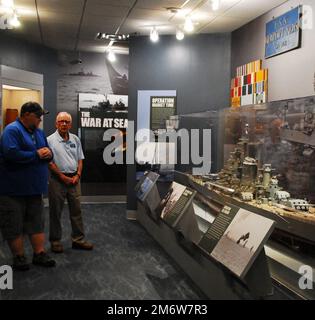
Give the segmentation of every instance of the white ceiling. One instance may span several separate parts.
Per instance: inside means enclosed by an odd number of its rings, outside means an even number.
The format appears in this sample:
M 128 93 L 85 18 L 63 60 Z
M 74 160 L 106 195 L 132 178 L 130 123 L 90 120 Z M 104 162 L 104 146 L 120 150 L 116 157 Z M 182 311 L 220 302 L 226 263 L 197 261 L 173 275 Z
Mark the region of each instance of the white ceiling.
M 207 33 L 230 32 L 234 30 L 283 3 L 288 0 L 221 0 L 221 6 L 219 10 L 214 12 L 211 6 L 211 0 L 14 0 L 15 5 L 18 10 L 22 25 L 19 29 L 0 31 L 16 35 L 56 49 L 100 52 L 104 52 L 109 43 L 102 40 L 96 40 L 95 37 L 98 32 L 148 35 L 152 26 L 156 26 L 161 34 L 175 34 L 176 27 L 182 27 L 186 15 L 190 16 L 195 24 L 195 33 Z M 179 13 L 175 14 L 165 9 L 168 7 L 175 7 L 181 9 Z M 126 47 L 128 44 L 114 43 L 115 47 Z

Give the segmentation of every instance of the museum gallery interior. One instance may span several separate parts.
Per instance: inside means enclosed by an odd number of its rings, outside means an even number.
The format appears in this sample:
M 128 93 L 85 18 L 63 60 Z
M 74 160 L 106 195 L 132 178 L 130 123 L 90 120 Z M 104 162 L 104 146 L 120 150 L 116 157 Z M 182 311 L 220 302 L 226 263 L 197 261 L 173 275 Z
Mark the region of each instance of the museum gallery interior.
M 315 300 L 315 58 L 315 1 L 308 0 L 0 0 L 0 136 L 19 121 L 21 106 L 30 100 L 39 104 L 50 113 L 42 116 L 40 126 L 47 138 L 58 131 L 57 115 L 64 111 L 72 116 L 71 132 L 80 139 L 84 156 L 83 169 L 77 172 L 81 187 L 81 207 L 86 237 L 94 246 L 93 250 L 73 250 L 74 222 L 69 220 L 70 199 L 65 204 L 61 216 L 63 252 L 55 253 L 49 243 L 51 200 L 43 193 L 46 244 L 47 254 L 57 262 L 55 268 L 44 268 L 31 263 L 28 272 L 13 271 L 13 288 L 0 280 L 0 300 L 78 300 L 223 300 Z M 0 237 L 0 267 L 12 265 L 12 257 L 8 244 Z M 25 255 L 31 260 L 32 247 L 25 237 Z

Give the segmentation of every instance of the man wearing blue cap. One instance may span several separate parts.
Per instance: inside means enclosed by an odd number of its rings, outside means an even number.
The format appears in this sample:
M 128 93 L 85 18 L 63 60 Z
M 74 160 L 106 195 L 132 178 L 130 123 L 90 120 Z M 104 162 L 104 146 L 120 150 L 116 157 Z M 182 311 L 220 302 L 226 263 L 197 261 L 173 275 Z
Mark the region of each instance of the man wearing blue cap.
M 42 116 L 48 112 L 43 110 L 41 106 L 35 102 L 27 102 L 21 107 L 20 116 L 16 121 L 10 124 L 5 128 L 0 140 L 0 229 L 4 238 L 8 243 L 13 256 L 13 268 L 16 270 L 29 270 L 29 265 L 24 254 L 24 235 L 28 234 L 34 253 L 32 263 L 45 267 L 52 267 L 56 264 L 54 260 L 48 256 L 44 248 L 45 239 L 42 195 L 47 192 L 48 178 L 48 163 L 53 157 L 52 152 L 48 146 L 46 138 L 43 131 L 39 127 Z

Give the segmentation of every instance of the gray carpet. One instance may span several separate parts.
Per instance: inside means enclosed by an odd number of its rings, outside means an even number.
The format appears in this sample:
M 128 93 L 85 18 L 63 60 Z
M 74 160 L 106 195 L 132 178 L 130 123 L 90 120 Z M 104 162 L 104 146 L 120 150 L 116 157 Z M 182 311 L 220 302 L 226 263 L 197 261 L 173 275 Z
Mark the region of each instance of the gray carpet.
M 80 299 L 106 300 L 117 299 L 195 299 L 205 298 L 187 277 L 170 258 L 137 222 L 126 220 L 126 209 L 124 204 L 86 204 L 82 206 L 86 230 L 87 238 L 95 244 L 95 249 L 90 252 L 71 250 L 70 233 L 70 225 L 67 208 L 65 208 L 63 217 L 65 254 L 53 254 L 58 264 L 56 268 L 48 269 L 31 265 L 31 270 L 24 272 L 14 272 L 13 290 L 0 290 L 0 300 L 29 299 L 33 300 L 42 299 L 57 300 Z M 11 264 L 10 255 L 6 244 L 0 242 L 0 265 Z M 31 259 L 31 250 L 27 240 L 26 252 Z M 48 211 L 46 207 L 45 211 L 47 220 Z

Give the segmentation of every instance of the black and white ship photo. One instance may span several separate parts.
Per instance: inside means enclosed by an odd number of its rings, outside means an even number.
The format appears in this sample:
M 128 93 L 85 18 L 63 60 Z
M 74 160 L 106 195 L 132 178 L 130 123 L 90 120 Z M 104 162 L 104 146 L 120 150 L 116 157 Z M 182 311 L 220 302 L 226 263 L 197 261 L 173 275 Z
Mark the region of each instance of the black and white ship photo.
M 274 221 L 252 213 L 244 209 L 240 209 L 211 253 L 211 256 L 224 265 L 239 277 L 243 276 L 250 266 L 254 259 L 254 255 L 261 249 L 265 240 L 271 231 Z

